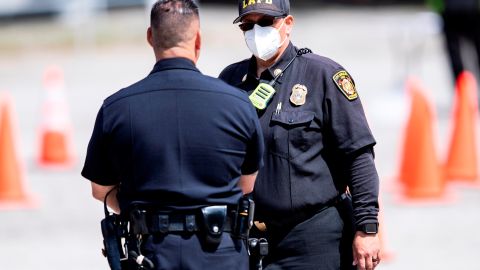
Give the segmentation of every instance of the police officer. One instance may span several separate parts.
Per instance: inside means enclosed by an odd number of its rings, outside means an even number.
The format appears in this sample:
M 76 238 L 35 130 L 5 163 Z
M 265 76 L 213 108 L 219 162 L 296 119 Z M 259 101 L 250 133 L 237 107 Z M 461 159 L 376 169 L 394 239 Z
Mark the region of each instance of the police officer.
M 264 232 L 269 241 L 270 253 L 265 259 L 266 269 L 374 269 L 380 261 L 379 255 L 378 222 L 378 196 L 379 182 L 373 158 L 373 147 L 376 143 L 368 126 L 353 79 L 341 65 L 325 57 L 314 54 L 307 49 L 296 48 L 289 40 L 294 24 L 294 18 L 290 13 L 289 0 L 264 0 L 258 1 L 240 0 L 239 5 L 239 17 L 235 19 L 244 35 L 246 43 L 253 56 L 249 59 L 230 65 L 221 72 L 220 79 L 247 91 L 253 104 L 256 108 L 264 134 L 266 151 L 264 157 L 265 166 L 260 170 L 253 193 L 256 206 L 256 218 L 259 229 Z M 349 196 L 345 195 L 347 187 L 352 196 L 353 208 Z
M 253 188 L 257 170 L 262 166 L 263 138 L 256 113 L 245 94 L 218 79 L 205 76 L 195 67 L 201 47 L 198 7 L 192 0 L 160 0 L 155 3 L 151 11 L 151 24 L 147 33 L 148 42 L 153 48 L 157 62 L 149 75 L 140 81 L 117 92 L 105 100 L 97 116 L 82 175 L 91 181 L 93 196 L 102 202 L 106 197 L 108 205 L 122 216 L 131 216 L 131 210 L 145 218 L 143 226 L 148 229 L 139 244 L 142 254 L 151 261 L 156 269 L 248 269 L 248 256 L 244 242 L 231 236 L 230 225 L 234 222 L 229 214 L 231 209 L 235 209 L 242 194 L 250 193 Z

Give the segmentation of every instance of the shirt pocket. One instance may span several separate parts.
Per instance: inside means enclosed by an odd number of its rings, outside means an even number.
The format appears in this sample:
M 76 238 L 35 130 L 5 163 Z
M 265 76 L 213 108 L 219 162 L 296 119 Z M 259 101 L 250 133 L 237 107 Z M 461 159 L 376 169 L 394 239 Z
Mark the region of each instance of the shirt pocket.
M 301 154 L 309 150 L 312 145 L 319 142 L 321 138 L 321 128 L 316 118 L 316 114 L 312 111 L 307 111 L 293 110 L 291 111 L 282 111 L 273 114 L 270 122 L 271 132 L 271 138 L 269 141 L 269 146 L 270 153 L 285 158 L 292 159 Z

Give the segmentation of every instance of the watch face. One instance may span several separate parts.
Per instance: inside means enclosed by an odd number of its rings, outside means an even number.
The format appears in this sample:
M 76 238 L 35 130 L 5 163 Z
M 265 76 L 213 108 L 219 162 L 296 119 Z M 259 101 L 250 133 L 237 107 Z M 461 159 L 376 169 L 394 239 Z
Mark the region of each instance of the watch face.
M 369 224 L 364 224 L 363 227 L 363 231 L 368 234 L 376 234 L 378 230 L 378 228 L 377 224 L 371 223 Z

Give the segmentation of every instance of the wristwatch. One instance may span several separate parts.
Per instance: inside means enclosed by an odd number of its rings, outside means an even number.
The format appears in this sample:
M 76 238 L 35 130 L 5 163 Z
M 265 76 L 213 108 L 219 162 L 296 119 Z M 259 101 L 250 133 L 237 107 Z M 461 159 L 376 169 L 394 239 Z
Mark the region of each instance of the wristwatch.
M 378 232 L 378 223 L 368 223 L 360 225 L 357 227 L 357 231 L 361 231 L 365 233 L 366 234 L 377 234 Z

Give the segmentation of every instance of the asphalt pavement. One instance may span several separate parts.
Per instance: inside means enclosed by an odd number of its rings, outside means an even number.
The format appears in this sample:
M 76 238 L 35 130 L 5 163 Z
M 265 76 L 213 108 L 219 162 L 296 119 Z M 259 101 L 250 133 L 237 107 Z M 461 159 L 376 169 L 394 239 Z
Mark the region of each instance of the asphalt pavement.
M 0 26 L 0 91 L 8 91 L 14 100 L 14 121 L 16 129 L 16 145 L 23 168 L 25 189 L 39 202 L 31 209 L 0 210 L 0 269 L 93 269 L 108 269 L 107 261 L 101 255 L 102 240 L 99 223 L 102 217 L 102 205 L 91 197 L 90 184 L 80 174 L 96 114 L 104 98 L 122 88 L 137 81 L 149 73 L 154 63 L 154 55 L 145 40 L 147 18 L 145 10 L 136 9 L 101 14 L 75 21 L 63 17 L 55 20 L 6 23 Z M 409 110 L 409 100 L 405 93 L 405 82 L 410 75 L 419 78 L 427 89 L 435 112 L 434 133 L 439 160 L 444 161 L 449 144 L 453 93 L 453 86 L 437 18 L 422 7 L 405 6 L 352 8 L 344 6 L 295 9 L 292 5 L 295 22 L 293 41 L 299 47 L 307 47 L 342 64 L 353 76 L 373 132 L 378 142 L 376 149 L 376 164 L 381 180 L 382 226 L 382 243 L 390 256 L 376 269 L 393 270 L 414 269 L 459 270 L 480 269 L 477 259 L 480 252 L 480 188 L 449 184 L 447 191 L 450 201 L 402 201 L 397 198 L 401 191 L 395 185 L 395 177 L 398 173 L 404 129 Z M 42 83 L 43 73 L 48 65 L 58 65 L 65 73 L 65 89 L 73 132 L 73 143 L 76 162 L 73 168 L 66 170 L 49 170 L 39 167 L 36 161 L 39 147 L 38 131 L 41 120 L 40 110 L 46 96 Z M 203 73 L 215 77 L 228 64 L 249 57 L 241 32 L 231 23 L 236 16 L 236 7 L 204 6 L 201 12 L 203 39 L 203 48 L 198 66 Z

